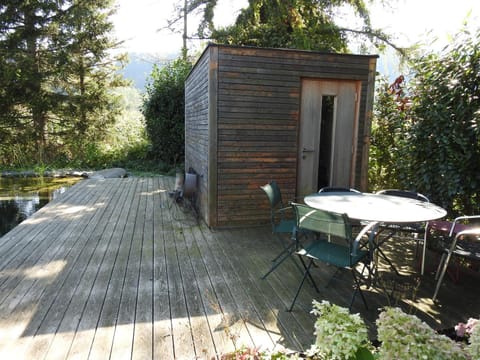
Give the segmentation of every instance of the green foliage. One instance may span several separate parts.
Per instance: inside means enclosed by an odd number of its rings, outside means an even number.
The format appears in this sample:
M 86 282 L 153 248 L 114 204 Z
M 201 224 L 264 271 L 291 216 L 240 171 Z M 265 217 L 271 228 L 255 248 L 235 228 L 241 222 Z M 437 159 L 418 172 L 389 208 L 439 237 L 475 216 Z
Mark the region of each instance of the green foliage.
M 470 344 L 468 348 L 467 349 L 472 358 L 478 360 L 480 357 L 480 325 L 477 323 L 472 332 L 469 339 Z
M 121 112 L 115 119 L 114 123 L 106 127 L 105 132 L 105 136 L 103 140 L 100 144 L 101 152 L 105 154 L 110 154 L 114 158 L 122 159 L 127 154 L 137 156 L 139 160 L 143 160 L 147 157 L 146 150 L 150 147 L 145 128 L 145 120 L 140 110 L 142 105 L 142 97 L 140 93 L 137 89 L 128 87 L 119 88 L 114 92 L 121 100 L 120 104 Z
M 74 151 L 84 151 L 83 144 L 102 140 L 104 130 L 118 113 L 117 99 L 109 89 L 122 83 L 117 72 L 119 58 L 112 58 L 109 52 L 115 45 L 109 34 L 114 27 L 108 18 L 112 11 L 113 1 L 87 0 L 79 2 L 70 0 L 59 1 L 47 0 L 18 1 L 6 0 L 0 7 L 0 105 L 1 143 L 7 145 L 0 147 L 2 164 L 13 164 L 18 160 L 8 147 L 15 144 L 20 148 L 23 156 L 22 162 L 43 162 L 54 161 L 59 157 L 67 156 Z
M 184 86 L 184 82 L 192 66 L 191 62 L 182 59 L 178 59 L 162 68 L 155 67 L 150 76 L 150 82 L 146 88 L 146 95 L 143 105 L 143 114 L 145 118 L 147 132 L 151 143 L 153 157 L 175 167 L 179 163 L 183 162 L 184 156 L 184 111 L 185 105 Z
M 0 163 L 0 168 L 8 169 L 17 168 L 27 169 L 41 167 L 55 168 L 95 169 L 111 167 L 126 167 L 129 171 L 136 170 L 144 172 L 167 173 L 171 167 L 159 161 L 150 159 L 149 155 L 151 146 L 146 136 L 144 118 L 140 111 L 142 100 L 140 92 L 133 88 L 120 88 L 115 91 L 115 96 L 120 96 L 120 114 L 116 116 L 114 123 L 103 128 L 105 136 L 102 141 L 88 140 L 78 141 L 78 147 L 74 147 L 77 142 L 73 142 L 60 153 L 57 149 L 55 159 L 46 163 L 40 163 L 23 153 L 24 146 L 13 146 L 5 147 L 8 152 L 10 161 Z
M 376 322 L 380 344 L 378 348 L 373 347 L 368 340 L 366 325 L 358 314 L 351 314 L 348 309 L 324 301 L 320 303 L 313 301 L 313 312 L 317 317 L 315 325 L 316 342 L 306 354 L 290 353 L 283 351 L 268 352 L 242 348 L 234 353 L 223 355 L 221 359 L 260 359 L 271 360 L 275 359 L 294 360 L 302 359 L 307 360 L 369 360 L 380 359 L 384 360 L 411 359 L 463 360 L 472 359 L 478 359 L 480 338 L 480 326 L 474 326 L 470 339 L 470 344 L 464 348 L 446 336 L 437 333 L 414 315 L 405 314 L 401 309 L 389 307 L 384 308 Z
M 311 50 L 343 52 L 348 52 L 348 39 L 349 35 L 374 41 L 376 46 L 389 38 L 380 31 L 371 28 L 369 13 L 364 1 L 352 0 L 286 0 L 249 0 L 249 6 L 241 11 L 234 25 L 221 29 L 214 30 L 211 37 L 219 43 L 265 47 L 293 48 Z M 361 22 L 363 27 L 357 29 L 342 28 L 335 23 L 336 11 L 342 7 L 350 8 Z
M 393 92 L 385 78 L 377 79 L 374 109 L 374 116 L 371 131 L 371 140 L 369 170 L 369 187 L 371 191 L 375 191 L 387 188 L 402 188 L 405 186 L 413 191 L 412 184 L 404 185 L 408 183 L 406 179 L 409 169 L 409 153 L 406 151 L 409 147 L 409 133 L 411 126 L 408 109 L 404 105 L 402 98 Z
M 412 113 L 413 125 L 411 131 L 411 173 L 421 191 L 429 194 L 432 201 L 448 209 L 453 214 L 471 214 L 478 213 L 480 209 L 480 160 L 480 36 L 479 32 L 473 34 L 463 31 L 456 36 L 454 41 L 439 54 L 429 53 L 415 60 L 412 65 L 415 75 L 412 81 L 412 96 L 413 102 Z
M 150 144 L 146 136 L 144 118 L 140 111 L 142 100 L 141 95 L 138 90 L 126 87 L 124 88 L 119 88 L 115 91 L 115 95 L 121 99 L 120 106 L 120 114 L 116 116 L 114 122 L 103 129 L 104 136 L 101 142 L 93 140 L 80 142 L 79 148 L 69 153 L 64 153 L 63 162 L 61 157 L 57 157 L 57 166 L 74 165 L 81 168 L 87 167 L 96 169 L 115 166 L 128 167 L 132 167 L 144 169 L 150 167 L 154 169 L 158 169 L 158 164 L 152 167 L 152 163 L 147 166 L 148 161 L 148 154 L 150 150 Z
M 445 208 L 452 217 L 463 214 L 474 214 L 480 212 L 480 161 L 480 86 L 480 38 L 479 33 L 472 34 L 465 31 L 458 34 L 453 42 L 440 53 L 429 53 L 413 58 L 411 62 L 414 75 L 408 86 L 408 101 L 394 95 L 387 86 L 384 80 L 380 79 L 377 89 L 372 130 L 369 177 L 371 191 L 381 188 L 401 188 L 418 191 L 428 196 L 431 201 Z
M 348 309 L 332 304 L 327 301 L 318 302 L 314 300 L 312 313 L 318 317 L 315 323 L 315 330 L 316 340 L 315 344 L 309 352 L 314 354 L 319 355 L 323 358 L 332 360 L 367 359 L 372 356 L 368 349 L 369 345 L 368 332 L 365 324 L 358 314 L 351 314 Z
M 461 348 L 456 345 L 452 340 L 445 336 L 438 334 L 426 324 L 421 321 L 417 317 L 403 313 L 399 308 L 386 308 L 379 316 L 377 322 L 378 338 L 382 343 L 379 353 L 381 359 L 387 360 L 404 359 L 431 359 L 446 360 L 467 359 Z

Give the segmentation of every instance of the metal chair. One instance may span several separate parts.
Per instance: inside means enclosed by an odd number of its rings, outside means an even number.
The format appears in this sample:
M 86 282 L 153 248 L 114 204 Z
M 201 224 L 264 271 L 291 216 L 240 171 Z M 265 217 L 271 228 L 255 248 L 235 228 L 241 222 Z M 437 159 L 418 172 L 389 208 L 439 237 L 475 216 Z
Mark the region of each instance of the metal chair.
M 393 189 L 383 189 L 385 190 L 381 190 L 377 191 L 377 194 L 382 194 L 387 195 L 396 196 L 414 199 L 426 202 L 429 202 L 429 198 L 424 195 L 420 193 L 412 191 Z
M 459 257 L 471 261 L 480 261 L 480 221 L 473 225 L 461 228 L 457 225 L 467 222 L 471 222 L 476 219 L 480 220 L 480 215 L 474 215 L 472 216 L 465 216 L 457 217 L 453 222 L 448 233 L 448 239 L 450 240 L 450 244 L 446 243 L 444 249 L 440 263 L 436 273 L 436 278 L 437 282 L 432 300 L 435 301 L 437 297 L 440 287 L 452 256 Z
M 299 257 L 305 270 L 302 278 L 291 305 L 287 311 L 292 310 L 303 285 L 307 277 L 311 280 L 317 292 L 319 292 L 318 288 L 310 272 L 310 270 L 315 261 L 323 262 L 337 267 L 351 270 L 352 275 L 355 283 L 355 289 L 352 296 L 350 307 L 352 307 L 356 293 L 359 292 L 366 308 L 368 309 L 366 301 L 360 287 L 360 282 L 356 272 L 356 265 L 363 262 L 363 268 L 360 273 L 362 277 L 371 256 L 369 250 L 360 248 L 360 240 L 368 229 L 361 233 L 354 239 L 352 235 L 352 227 L 349 219 L 346 214 L 339 214 L 316 209 L 305 205 L 292 203 L 296 217 L 296 226 L 294 236 L 300 231 L 305 231 L 317 233 L 319 237 L 301 250 L 296 252 Z M 307 258 L 308 264 L 303 260 Z
M 361 192 L 357 190 L 352 188 L 338 187 L 323 187 L 318 191 L 319 193 L 326 192 L 352 192 L 359 193 Z
M 386 224 L 381 227 L 397 232 L 410 233 L 416 242 L 415 254 L 418 255 L 418 249 L 420 241 L 422 241 L 423 245 L 421 263 L 421 274 L 423 275 L 424 271 L 424 267 L 426 248 L 426 242 L 425 240 L 427 223 L 413 223 L 409 224 Z M 393 189 L 387 189 L 383 190 L 377 191 L 377 194 L 381 194 L 385 195 L 402 197 L 407 198 L 418 200 L 424 202 L 429 202 L 429 198 L 420 193 L 412 191 Z
M 317 192 L 320 193 L 358 193 L 360 194 L 361 192 L 353 188 L 341 187 L 333 187 L 329 186 L 327 187 L 323 187 Z M 351 226 L 357 227 L 362 226 L 361 222 L 359 221 L 353 221 Z
M 283 248 L 282 252 L 272 260 L 273 264 L 272 266 L 266 274 L 261 277 L 264 279 L 297 250 L 296 243 L 291 241 L 291 235 L 295 227 L 295 219 L 293 218 L 292 207 L 290 206 L 285 207 L 282 198 L 281 191 L 278 185 L 275 181 L 271 181 L 271 182 L 261 187 L 267 196 L 270 206 L 270 213 L 272 232 L 281 243 Z M 290 217 L 287 217 L 287 213 L 290 213 Z

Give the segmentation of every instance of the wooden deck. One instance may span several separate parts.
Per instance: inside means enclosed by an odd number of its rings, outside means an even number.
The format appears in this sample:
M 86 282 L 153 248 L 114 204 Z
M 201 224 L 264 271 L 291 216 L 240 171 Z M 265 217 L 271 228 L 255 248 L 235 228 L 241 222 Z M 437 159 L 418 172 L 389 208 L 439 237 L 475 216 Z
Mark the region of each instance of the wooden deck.
M 83 180 L 0 239 L 0 358 L 31 359 L 116 359 L 125 358 L 148 359 L 209 359 L 245 346 L 267 349 L 285 348 L 300 350 L 308 348 L 313 342 L 313 318 L 309 313 L 312 298 L 325 299 L 347 307 L 351 292 L 351 276 L 346 272 L 319 295 L 306 285 L 293 312 L 286 312 L 301 276 L 293 261 L 287 261 L 264 281 L 259 278 L 270 267 L 270 261 L 281 249 L 267 227 L 213 230 L 196 221 L 192 213 L 173 202 L 168 193 L 174 186 L 174 179 L 167 177 L 93 180 Z M 448 327 L 480 313 L 479 294 L 478 279 L 465 277 L 456 286 L 447 279 L 440 293 L 438 305 L 433 305 L 429 298 L 433 292 L 433 277 L 429 274 L 422 278 L 419 289 L 413 293 L 406 290 L 398 304 L 437 328 Z M 365 292 L 371 309 L 367 312 L 358 298 L 352 310 L 360 312 L 369 325 L 373 324 L 378 314 L 378 308 L 388 304 L 384 295 L 373 289 Z M 408 271 L 413 263 L 413 244 L 399 241 L 390 241 L 391 254 L 402 271 Z M 314 268 L 321 287 L 333 272 L 332 268 L 321 266 Z

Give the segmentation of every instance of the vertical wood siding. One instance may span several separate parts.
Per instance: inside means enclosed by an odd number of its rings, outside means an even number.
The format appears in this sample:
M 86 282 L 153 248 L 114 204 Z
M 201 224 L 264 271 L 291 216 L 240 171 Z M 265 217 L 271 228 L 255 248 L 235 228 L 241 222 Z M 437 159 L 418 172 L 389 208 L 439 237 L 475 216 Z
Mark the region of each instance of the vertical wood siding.
M 274 179 L 280 184 L 285 202 L 293 198 L 296 190 L 298 125 L 299 121 L 301 85 L 301 78 L 348 80 L 361 81 L 357 154 L 355 174 L 355 184 L 360 187 L 365 170 L 363 171 L 366 124 L 366 97 L 372 89 L 370 69 L 370 62 L 377 57 L 317 53 L 304 51 L 234 47 L 209 44 L 209 48 L 218 48 L 218 86 L 216 96 L 216 139 L 209 139 L 216 142 L 215 162 L 217 167 L 215 203 L 216 215 L 209 226 L 229 226 L 261 223 L 269 220 L 268 205 L 265 195 L 258 187 Z M 199 164 L 207 159 L 194 146 L 206 142 L 204 131 L 186 132 L 187 152 L 196 152 L 196 159 L 189 160 Z M 208 51 L 206 51 L 190 75 L 187 85 L 198 82 L 203 84 Z M 186 102 L 189 113 L 196 110 L 195 104 L 206 101 L 205 94 L 200 93 L 201 87 L 196 85 L 195 95 L 188 90 Z M 186 116 L 189 122 L 202 120 L 202 130 L 206 125 L 204 115 L 191 114 Z

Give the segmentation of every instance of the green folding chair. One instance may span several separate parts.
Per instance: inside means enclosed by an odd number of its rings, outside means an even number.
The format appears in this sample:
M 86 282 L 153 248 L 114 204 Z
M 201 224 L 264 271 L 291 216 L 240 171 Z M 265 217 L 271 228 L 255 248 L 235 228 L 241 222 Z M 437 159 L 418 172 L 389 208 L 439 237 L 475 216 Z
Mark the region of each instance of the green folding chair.
M 312 242 L 297 252 L 305 270 L 303 277 L 299 285 L 291 305 L 287 311 L 292 310 L 305 281 L 308 276 L 311 280 L 317 292 L 319 292 L 318 288 L 313 279 L 310 270 L 315 261 L 323 262 L 340 268 L 349 269 L 354 279 L 355 287 L 349 307 L 351 309 L 357 292 L 359 292 L 366 308 L 368 308 L 365 298 L 360 287 L 360 280 L 357 274 L 356 265 L 363 262 L 363 269 L 359 272 L 362 277 L 366 268 L 369 272 L 368 266 L 370 262 L 370 251 L 360 241 L 368 230 L 367 228 L 359 233 L 355 239 L 352 235 L 352 226 L 347 215 L 320 210 L 305 205 L 293 203 L 292 205 L 294 209 L 296 218 L 296 231 L 308 231 L 317 233 L 319 236 Z
M 278 185 L 275 181 L 271 181 L 271 182 L 261 187 L 267 196 L 270 206 L 270 212 L 272 232 L 280 242 L 283 248 L 283 249 L 272 261 L 272 266 L 266 274 L 261 277 L 264 279 L 297 250 L 296 243 L 292 241 L 292 234 L 295 227 L 295 220 L 293 216 L 291 205 L 285 206 L 282 199 L 281 191 Z

